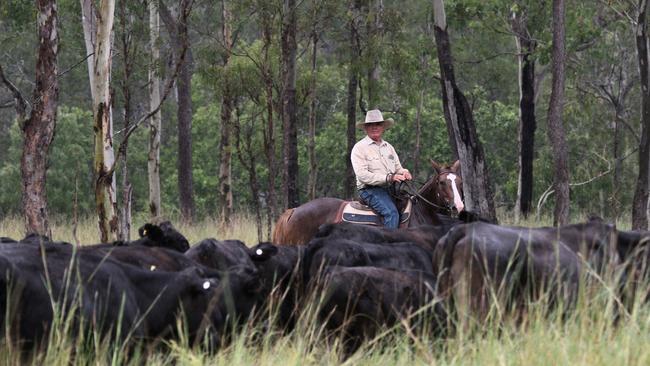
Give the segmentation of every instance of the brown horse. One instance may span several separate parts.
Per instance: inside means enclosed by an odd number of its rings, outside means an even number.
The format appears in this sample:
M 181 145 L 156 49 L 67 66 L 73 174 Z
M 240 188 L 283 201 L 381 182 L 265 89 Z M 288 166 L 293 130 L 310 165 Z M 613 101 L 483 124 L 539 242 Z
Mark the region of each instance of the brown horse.
M 408 223 L 408 227 L 440 224 L 438 214 L 450 215 L 462 211 L 464 207 L 462 200 L 462 181 L 460 175 L 460 162 L 458 161 L 451 165 L 442 166 L 432 160 L 431 164 L 434 170 L 434 175 L 426 181 L 418 191 L 416 196 L 420 198 L 413 200 L 412 212 Z M 340 211 L 345 203 L 350 202 L 337 198 L 325 197 L 312 200 L 300 206 L 286 210 L 276 222 L 273 237 L 273 243 L 282 245 L 305 244 L 312 238 L 322 224 L 339 222 Z

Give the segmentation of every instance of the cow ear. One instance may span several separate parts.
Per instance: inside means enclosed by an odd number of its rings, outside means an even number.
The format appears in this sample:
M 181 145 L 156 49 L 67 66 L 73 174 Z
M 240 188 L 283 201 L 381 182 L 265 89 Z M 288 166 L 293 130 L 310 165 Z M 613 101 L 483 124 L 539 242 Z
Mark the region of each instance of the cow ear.
M 257 261 L 259 262 L 267 260 L 278 253 L 278 248 L 274 245 L 268 242 L 263 242 L 249 249 L 249 255 L 253 261 Z

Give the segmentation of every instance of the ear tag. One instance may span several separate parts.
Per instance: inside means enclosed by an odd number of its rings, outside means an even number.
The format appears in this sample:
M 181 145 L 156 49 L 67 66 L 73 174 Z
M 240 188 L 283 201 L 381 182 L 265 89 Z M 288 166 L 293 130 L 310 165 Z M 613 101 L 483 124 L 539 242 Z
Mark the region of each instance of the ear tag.
M 256 251 L 256 255 L 261 256 L 263 254 L 263 250 L 261 249 L 257 249 Z
M 209 281 L 205 281 L 202 286 L 204 290 L 205 290 L 209 289 L 211 285 Z
M 141 235 L 146 236 L 147 234 L 147 229 L 143 229 L 143 234 Z
M 151 265 L 150 270 L 151 271 L 155 271 L 157 267 L 155 265 Z

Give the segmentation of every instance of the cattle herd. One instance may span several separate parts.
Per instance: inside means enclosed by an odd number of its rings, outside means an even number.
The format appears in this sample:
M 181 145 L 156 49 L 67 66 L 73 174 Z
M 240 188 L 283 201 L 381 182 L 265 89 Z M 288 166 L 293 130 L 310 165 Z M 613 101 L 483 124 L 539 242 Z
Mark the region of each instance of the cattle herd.
M 21 240 L 0 237 L 0 314 L 4 337 L 27 348 L 43 343 L 58 315 L 75 323 L 76 332 L 91 331 L 127 342 L 166 339 L 180 336 L 179 328 L 186 332 L 191 342 L 207 340 L 216 349 L 228 341 L 233 332 L 245 324 L 258 324 L 264 329 L 275 327 L 282 331 L 291 331 L 303 316 L 313 316 L 328 336 L 341 339 L 345 352 L 353 352 L 365 341 L 392 327 L 407 327 L 410 332 L 444 337 L 452 332 L 463 319 L 486 319 L 495 301 L 516 311 L 533 302 L 545 301 L 549 307 L 570 311 L 580 290 L 606 275 L 616 279 L 615 292 L 620 304 L 629 304 L 632 298 L 647 300 L 646 272 L 648 233 L 641 231 L 621 231 L 599 219 L 557 228 L 531 228 L 502 226 L 482 221 L 470 222 L 447 218 L 444 225 L 392 230 L 370 226 L 341 223 L 323 225 L 307 245 L 286 245 L 264 242 L 251 247 L 238 240 L 205 239 L 193 245 L 168 222 L 143 225 L 136 241 L 76 246 L 31 235 Z

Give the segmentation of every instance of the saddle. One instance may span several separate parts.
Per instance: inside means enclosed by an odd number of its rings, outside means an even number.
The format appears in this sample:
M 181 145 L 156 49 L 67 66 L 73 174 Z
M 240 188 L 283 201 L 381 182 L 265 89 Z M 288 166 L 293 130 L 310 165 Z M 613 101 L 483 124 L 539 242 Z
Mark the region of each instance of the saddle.
M 348 222 L 358 224 L 372 225 L 379 226 L 383 226 L 383 220 L 382 216 L 376 213 L 371 207 L 366 205 L 360 201 L 344 201 L 341 206 L 337 215 L 336 222 Z M 399 226 L 400 228 L 408 226 L 408 221 L 410 218 L 412 203 L 410 199 L 408 199 L 405 204 L 399 205 L 397 207 L 400 214 Z

